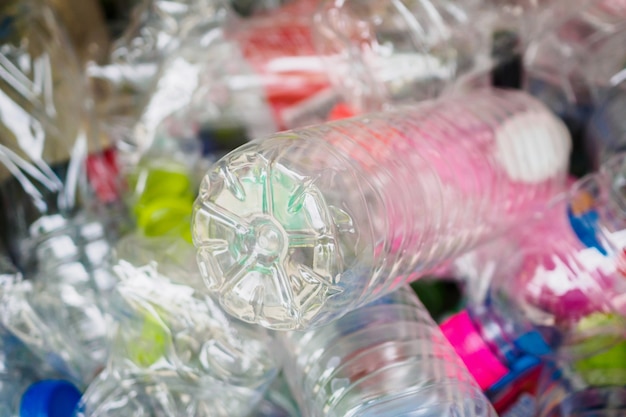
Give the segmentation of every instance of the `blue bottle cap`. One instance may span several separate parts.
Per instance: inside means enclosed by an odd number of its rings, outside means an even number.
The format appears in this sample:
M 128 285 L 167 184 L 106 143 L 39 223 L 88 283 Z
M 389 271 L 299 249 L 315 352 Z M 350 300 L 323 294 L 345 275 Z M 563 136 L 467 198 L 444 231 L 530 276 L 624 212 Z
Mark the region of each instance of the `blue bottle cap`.
M 58 380 L 44 380 L 31 385 L 22 396 L 20 407 L 20 417 L 72 417 L 79 402 L 81 397 L 80 391 L 72 384 L 66 381 Z

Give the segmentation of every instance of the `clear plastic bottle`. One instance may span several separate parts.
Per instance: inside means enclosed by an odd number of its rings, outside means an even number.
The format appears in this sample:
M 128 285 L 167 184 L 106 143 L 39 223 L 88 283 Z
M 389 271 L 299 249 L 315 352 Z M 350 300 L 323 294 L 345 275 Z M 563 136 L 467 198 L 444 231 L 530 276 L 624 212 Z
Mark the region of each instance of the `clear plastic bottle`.
M 576 14 L 556 24 L 548 31 L 528 44 L 524 57 L 524 63 L 526 76 L 525 89 L 548 105 L 551 109 L 565 121 L 572 133 L 574 141 L 574 151 L 572 163 L 572 172 L 580 176 L 599 167 L 602 161 L 599 160 L 598 149 L 602 144 L 589 143 L 589 137 L 585 138 L 585 128 L 596 106 L 603 101 L 611 87 L 621 82 L 623 78 L 623 69 L 626 56 L 623 51 L 623 45 L 626 40 L 626 30 L 621 23 L 626 15 L 626 9 L 616 8 L 614 12 L 609 11 L 609 2 L 592 1 L 587 3 Z
M 103 296 L 113 284 L 113 278 L 106 268 L 91 268 L 89 261 L 101 262 L 108 249 L 108 243 L 100 241 L 91 242 L 91 246 L 85 244 L 86 252 L 78 249 L 69 235 L 61 235 L 46 242 L 52 244 L 44 250 L 40 245 L 39 249 L 45 256 L 45 263 L 32 279 L 24 280 L 19 274 L 0 283 L 0 323 L 43 361 L 80 387 L 86 386 L 103 368 L 108 357 L 107 328 L 107 316 L 101 303 Z M 65 259 L 58 259 L 62 251 Z M 83 228 L 83 232 L 87 233 L 89 228 Z
M 592 167 L 596 168 L 612 154 L 626 150 L 626 123 L 622 116 L 626 110 L 626 83 L 621 82 L 609 90 L 598 102 L 593 111 L 586 127 L 585 138 L 586 150 L 588 153 Z
M 139 2 L 133 7 L 131 21 L 126 25 L 126 29 L 112 46 L 108 62 L 102 65 L 91 64 L 88 68 L 88 73 L 96 100 L 99 117 L 112 130 L 111 134 L 125 134 L 124 127 L 129 128 L 138 119 L 151 96 L 164 68 L 165 63 L 184 43 L 188 37 L 203 31 L 207 32 L 222 20 L 225 15 L 227 1 L 217 0 L 148 0 Z
M 331 79 L 355 111 L 378 111 L 388 106 L 434 98 L 453 84 L 472 79 L 481 74 L 487 74 L 490 67 L 491 29 L 484 18 L 489 14 L 484 1 L 465 1 L 462 5 L 450 0 L 354 1 L 327 0 L 322 3 L 315 17 L 316 38 L 319 52 L 325 59 L 330 71 Z
M 30 416 L 45 417 L 72 417 L 81 395 L 79 390 L 68 381 L 61 379 L 42 379 L 46 377 L 55 378 L 55 373 L 48 370 L 44 372 L 45 366 L 32 355 L 28 351 L 22 344 L 0 329 L 0 390 L 0 414 L 4 417 L 26 417 Z
M 427 416 L 496 416 L 495 412 L 461 361 L 411 289 L 405 286 L 397 291 L 355 311 L 326 326 L 305 332 L 291 332 L 279 334 L 284 360 L 284 373 L 304 416 Z
M 111 300 L 111 310 L 117 322 L 112 335 L 112 349 L 107 368 L 96 381 L 90 385 L 83 396 L 81 416 L 162 415 L 198 417 L 203 416 L 247 416 L 262 398 L 277 373 L 277 365 L 270 347 L 271 340 L 263 328 L 239 322 L 228 317 L 211 298 L 198 289 L 202 286 L 199 273 L 174 277 L 166 277 L 157 272 L 156 263 L 136 267 L 125 261 L 120 261 L 113 267 L 120 279 Z
M 301 417 L 301 414 L 297 405 L 291 394 L 287 383 L 282 375 L 279 375 L 274 381 L 264 398 L 249 417 Z
M 37 271 L 37 246 L 54 233 L 53 228 L 63 229 L 87 208 L 97 212 L 96 217 L 102 216 L 112 208 L 117 209 L 111 182 L 100 178 L 115 178 L 113 163 L 102 163 L 110 149 L 110 143 L 99 134 L 90 116 L 90 100 L 83 73 L 61 26 L 45 2 L 37 0 L 15 1 L 11 0 L 0 5 L 0 15 L 4 16 L 1 38 L 0 93 L 4 98 L 0 107 L 0 127 L 4 133 L 0 136 L 0 235 L 16 265 L 27 274 Z M 117 222 L 111 222 L 104 229 L 113 233 Z
M 538 392 L 542 394 L 538 397 L 537 417 L 581 417 L 585 416 L 612 417 L 626 416 L 626 369 L 624 365 L 626 361 L 626 346 L 623 344 L 615 349 L 598 354 L 585 360 L 595 366 L 604 376 L 608 375 L 603 382 L 589 378 L 589 374 L 579 369 L 582 362 L 573 363 L 564 361 L 553 362 L 546 364 L 541 378 Z
M 201 138 L 215 147 L 220 144 L 227 152 L 251 138 L 272 134 L 277 131 L 324 121 L 331 107 L 339 97 L 331 85 L 322 59 L 317 55 L 312 36 L 312 16 L 316 1 L 304 0 L 294 2 L 284 7 L 248 20 L 238 20 L 230 15 L 210 33 L 199 33 L 186 40 L 181 49 L 167 65 L 162 75 L 156 92 L 132 138 L 147 144 L 162 137 L 185 138 Z M 243 130 L 238 142 L 219 143 L 211 132 L 236 128 Z
M 278 134 L 241 147 L 217 162 L 204 178 L 194 210 L 193 235 L 201 271 L 210 290 L 219 295 L 221 306 L 237 318 L 275 329 L 303 329 L 328 322 L 391 291 L 500 232 L 531 213 L 563 187 L 571 141 L 564 126 L 539 103 L 522 92 L 484 91 L 445 99 L 394 112 L 376 114 Z
M 34 355 L 20 340 L 10 333 L 0 324 L 0 416 L 13 417 L 35 415 L 45 417 L 52 415 L 60 417 L 73 417 L 71 412 L 76 405 L 81 394 L 70 382 L 59 379 L 60 375 L 39 358 Z M 15 279 L 19 274 L 9 260 L 0 253 L 0 286 Z M 56 396 L 56 401 L 51 401 L 52 394 Z
M 618 154 L 605 163 L 600 171 L 576 182 L 537 219 L 519 226 L 500 239 L 470 255 L 477 266 L 470 275 L 491 268 L 485 260 L 500 260 L 484 298 L 442 324 L 442 329 L 483 389 L 488 390 L 492 400 L 511 383 L 510 373 L 518 372 L 523 364 L 525 372 L 537 365 L 540 357 L 560 355 L 572 360 L 595 354 L 620 342 L 626 333 L 626 281 L 624 272 L 626 219 L 623 213 L 623 183 L 626 172 L 626 154 Z

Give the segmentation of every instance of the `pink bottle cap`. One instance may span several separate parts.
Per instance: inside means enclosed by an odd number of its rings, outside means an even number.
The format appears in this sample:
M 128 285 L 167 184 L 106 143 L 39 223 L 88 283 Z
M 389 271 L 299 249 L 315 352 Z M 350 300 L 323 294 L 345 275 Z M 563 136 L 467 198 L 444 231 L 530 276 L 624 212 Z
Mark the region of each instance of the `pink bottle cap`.
M 476 329 L 467 311 L 463 311 L 446 320 L 440 327 L 445 336 L 452 345 L 482 389 L 485 390 L 492 386 L 509 372 L 508 370 L 490 349 Z

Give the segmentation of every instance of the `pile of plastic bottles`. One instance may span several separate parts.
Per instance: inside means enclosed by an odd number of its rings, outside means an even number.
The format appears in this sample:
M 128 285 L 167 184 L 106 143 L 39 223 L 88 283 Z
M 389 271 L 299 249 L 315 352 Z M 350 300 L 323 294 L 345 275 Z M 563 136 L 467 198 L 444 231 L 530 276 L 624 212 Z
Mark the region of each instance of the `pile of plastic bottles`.
M 325 416 L 502 417 L 626 416 L 626 2 L 619 0 L 253 0 L 66 0 L 3 0 L 0 4 L 0 417 L 310 417 Z

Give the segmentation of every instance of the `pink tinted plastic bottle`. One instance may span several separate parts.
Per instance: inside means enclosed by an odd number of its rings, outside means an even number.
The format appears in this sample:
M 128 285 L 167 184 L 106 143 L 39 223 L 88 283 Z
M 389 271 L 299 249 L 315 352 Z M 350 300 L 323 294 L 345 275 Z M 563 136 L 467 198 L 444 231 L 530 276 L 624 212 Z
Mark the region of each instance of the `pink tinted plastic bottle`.
M 522 92 L 484 91 L 430 102 L 394 112 L 375 114 L 283 133 L 247 144 L 219 160 L 205 176 L 195 208 L 193 223 L 194 244 L 198 247 L 198 261 L 209 289 L 218 295 L 222 306 L 235 317 L 276 329 L 301 329 L 326 323 L 395 289 L 506 229 L 538 208 L 563 187 L 571 141 L 564 126 L 538 102 Z
M 626 220 L 623 189 L 626 172 L 626 154 L 618 154 L 606 162 L 600 171 L 573 183 L 569 190 L 554 200 L 537 221 L 527 222 L 491 244 L 465 257 L 474 257 L 475 269 L 468 275 L 476 277 L 486 270 L 486 259 L 497 259 L 499 263 L 482 302 L 471 303 L 468 309 L 450 318 L 442 325 L 442 329 L 483 389 L 490 390 L 523 358 L 560 355 L 569 360 L 588 356 L 608 348 L 623 340 L 626 311 Z

